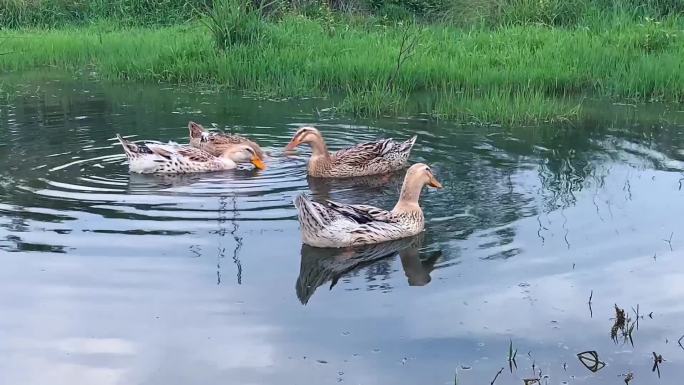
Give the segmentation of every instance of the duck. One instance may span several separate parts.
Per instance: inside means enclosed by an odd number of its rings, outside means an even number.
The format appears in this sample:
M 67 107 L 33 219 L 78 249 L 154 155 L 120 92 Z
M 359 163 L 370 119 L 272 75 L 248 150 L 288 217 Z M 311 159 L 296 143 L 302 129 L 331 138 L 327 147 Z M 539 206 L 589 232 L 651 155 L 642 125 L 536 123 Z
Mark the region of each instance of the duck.
M 284 151 L 292 151 L 301 144 L 309 144 L 313 150 L 307 166 L 308 176 L 324 178 L 346 178 L 390 173 L 401 169 L 405 167 L 412 149 L 417 137 L 415 136 L 403 142 L 397 142 L 390 138 L 378 141 L 362 143 L 333 153 L 329 153 L 321 132 L 313 127 L 308 126 L 298 129 Z
M 300 225 L 303 243 L 313 247 L 330 248 L 340 248 L 379 243 L 408 237 L 421 233 L 424 229 L 425 222 L 423 212 L 419 204 L 419 198 L 423 187 L 427 186 L 441 189 L 442 185 L 436 178 L 428 165 L 421 163 L 416 163 L 409 168 L 405 176 L 398 201 L 391 211 L 368 205 L 357 205 L 338 203 L 326 199 L 325 204 L 313 201 L 303 194 L 296 197 L 294 201 Z
M 238 144 L 245 144 L 251 147 L 257 154 L 259 158 L 264 159 L 264 152 L 258 144 L 251 140 L 245 137 L 237 135 L 230 135 L 218 132 L 208 132 L 201 124 L 191 121 L 188 124 L 190 139 L 190 146 L 203 150 L 215 156 L 220 156 L 226 148 Z
M 263 161 L 251 146 L 244 144 L 237 144 L 226 148 L 222 156 L 215 156 L 203 150 L 189 146 L 172 143 L 167 144 L 147 142 L 143 143 L 134 143 L 125 139 L 117 133 L 117 138 L 123 147 L 129 163 L 130 172 L 145 174 L 181 174 L 227 170 L 236 168 L 238 163 L 244 163 L 251 162 L 257 169 L 265 169 L 266 167 Z

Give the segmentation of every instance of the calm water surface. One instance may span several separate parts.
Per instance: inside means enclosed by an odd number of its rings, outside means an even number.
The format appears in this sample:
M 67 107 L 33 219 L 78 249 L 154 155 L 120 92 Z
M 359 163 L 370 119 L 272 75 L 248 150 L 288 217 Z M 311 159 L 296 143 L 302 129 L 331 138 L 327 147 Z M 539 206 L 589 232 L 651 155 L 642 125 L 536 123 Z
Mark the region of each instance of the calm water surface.
M 367 122 L 327 117 L 325 100 L 281 101 L 259 100 L 203 90 L 140 85 L 114 86 L 91 82 L 42 79 L 17 85 L 0 105 L 0 384 L 383 384 L 490 384 L 502 367 L 495 384 L 522 384 L 524 379 L 540 378 L 543 384 L 623 384 L 625 374 L 634 373 L 634 384 L 679 384 L 684 374 L 684 350 L 677 342 L 684 332 L 684 126 L 669 123 L 684 116 L 675 109 L 640 124 L 631 119 L 640 108 L 625 105 L 582 127 L 505 129 L 455 126 L 408 119 Z M 365 249 L 334 251 L 302 247 L 292 198 L 307 191 L 316 198 L 393 207 L 403 175 L 331 183 L 306 179 L 306 148 L 293 156 L 284 156 L 281 149 L 302 124 L 314 124 L 323 131 L 331 149 L 380 137 L 406 138 L 417 132 L 419 139 L 411 160 L 430 163 L 446 189 L 425 192 L 421 201 L 427 217 L 426 232 L 420 237 Z M 271 153 L 265 172 L 242 170 L 202 175 L 161 177 L 130 175 L 114 134 L 131 135 L 135 139 L 186 141 L 188 119 L 253 136 Z M 594 374 L 580 363 L 576 354 L 594 349 L 606 366 Z M 632 338 L 610 335 L 616 320 L 615 306 L 625 309 Z M 662 355 L 665 361 L 653 372 L 653 352 Z M 517 350 L 515 365 L 509 368 L 510 345 Z

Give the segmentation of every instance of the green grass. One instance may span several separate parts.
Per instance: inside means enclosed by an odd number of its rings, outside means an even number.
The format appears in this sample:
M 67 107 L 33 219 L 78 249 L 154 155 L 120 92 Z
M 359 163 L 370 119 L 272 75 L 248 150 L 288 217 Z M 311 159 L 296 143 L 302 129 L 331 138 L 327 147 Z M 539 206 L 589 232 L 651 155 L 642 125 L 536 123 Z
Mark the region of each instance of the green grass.
M 683 15 L 684 3 L 680 0 L 334 0 L 251 0 L 242 3 L 258 7 L 266 4 L 269 11 L 285 9 L 312 17 L 327 17 L 333 11 L 362 13 L 367 16 L 371 15 L 388 20 L 406 20 L 416 17 L 431 21 L 439 20 L 463 26 L 481 24 L 492 26 L 540 24 L 558 26 L 578 26 L 592 20 L 601 23 L 617 14 L 633 17 L 646 17 L 657 18 L 669 15 Z M 221 6 L 234 0 L 0 0 L 0 27 L 18 28 L 23 27 L 56 27 L 72 25 L 86 25 L 95 20 L 114 19 L 125 25 L 132 26 L 171 25 L 184 22 L 197 16 L 197 10 L 218 5 L 219 13 Z
M 116 19 L 121 25 L 167 25 L 185 22 L 194 16 L 196 8 L 202 7 L 207 1 L 201 0 L 0 0 L 0 27 L 10 28 L 31 27 L 55 27 L 77 25 L 86 25 L 98 19 Z
M 212 33 L 202 24 L 197 22 L 165 27 L 129 27 L 103 22 L 87 26 L 46 29 L 0 30 L 0 54 L 0 71 L 17 71 L 45 67 L 94 72 L 101 78 L 150 82 L 211 83 L 231 88 L 287 96 L 323 95 L 329 93 L 342 93 L 347 96 L 337 110 L 368 116 L 414 113 L 468 122 L 518 124 L 572 120 L 582 116 L 576 102 L 583 96 L 602 97 L 625 101 L 684 102 L 684 38 L 682 18 L 609 20 L 588 27 L 562 28 L 536 24 L 464 29 L 450 25 L 436 24 L 421 27 L 378 24 L 367 18 L 337 18 L 334 25 L 294 15 L 287 15 L 278 21 L 259 21 L 259 38 L 246 44 L 226 44 L 224 50 L 217 50 Z M 410 35 L 418 34 L 416 52 L 396 71 L 397 56 L 407 27 Z M 417 106 L 408 102 L 414 93 L 429 94 L 432 102 Z

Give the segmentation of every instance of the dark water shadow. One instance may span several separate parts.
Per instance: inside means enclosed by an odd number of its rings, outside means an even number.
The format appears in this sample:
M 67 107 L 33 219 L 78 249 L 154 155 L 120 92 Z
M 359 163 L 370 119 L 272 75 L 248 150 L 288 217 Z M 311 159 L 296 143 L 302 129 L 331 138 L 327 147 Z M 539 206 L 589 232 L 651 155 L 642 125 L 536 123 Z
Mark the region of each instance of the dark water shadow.
M 146 174 L 130 173 L 128 181 L 128 186 L 130 191 L 148 192 L 166 188 L 172 188 L 187 187 L 200 182 L 206 182 L 213 179 L 215 183 L 225 183 L 231 180 L 236 181 L 256 177 L 260 171 L 249 167 L 239 167 L 238 169 L 203 173 L 175 174 Z
M 315 200 L 337 199 L 337 197 L 353 197 L 355 201 L 361 202 L 374 196 L 386 194 L 390 191 L 399 191 L 405 174 L 405 170 L 401 170 L 393 173 L 361 177 L 347 178 L 319 178 L 307 176 L 308 186 Z M 332 196 L 335 191 L 335 197 Z
M 189 186 L 202 180 L 203 174 L 196 173 L 192 174 L 146 174 L 130 173 L 128 186 L 131 191 L 148 191 L 152 189 L 182 187 Z
M 341 278 L 381 260 L 393 257 L 398 253 L 405 273 L 410 286 L 425 286 L 431 281 L 430 273 L 434 270 L 436 261 L 440 258 L 441 253 L 431 253 L 430 257 L 425 260 L 421 260 L 419 252 L 423 242 L 423 233 L 416 236 L 379 244 L 340 249 L 312 247 L 302 244 L 300 271 L 295 287 L 297 296 L 302 304 L 307 304 L 317 288 L 331 281 L 329 289 L 333 288 Z

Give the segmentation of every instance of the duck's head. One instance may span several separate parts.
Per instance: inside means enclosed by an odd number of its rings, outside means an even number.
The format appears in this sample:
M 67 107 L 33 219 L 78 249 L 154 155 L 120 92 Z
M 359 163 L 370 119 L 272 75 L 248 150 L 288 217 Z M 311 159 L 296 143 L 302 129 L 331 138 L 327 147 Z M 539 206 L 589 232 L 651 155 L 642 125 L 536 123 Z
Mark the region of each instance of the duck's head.
M 422 163 L 418 163 L 411 166 L 406 173 L 402 187 L 399 200 L 393 210 L 398 211 L 411 211 L 419 209 L 418 201 L 423 187 L 426 186 L 442 189 L 441 183 L 435 178 L 430 167 Z
M 408 182 L 419 185 L 420 187 L 427 186 L 439 189 L 443 188 L 442 184 L 435 178 L 431 169 L 428 165 L 422 163 L 418 163 L 411 166 L 408 170 L 405 179 Z
M 261 158 L 251 146 L 244 144 L 239 144 L 228 147 L 223 153 L 221 157 L 227 158 L 231 160 L 236 163 L 252 163 L 256 168 L 261 169 L 265 169 L 266 165 Z
M 301 144 L 306 143 L 311 143 L 318 142 L 322 140 L 322 136 L 320 132 L 315 128 L 310 126 L 306 126 L 301 128 L 296 132 L 287 146 L 286 145 L 285 151 L 291 151 Z

